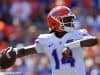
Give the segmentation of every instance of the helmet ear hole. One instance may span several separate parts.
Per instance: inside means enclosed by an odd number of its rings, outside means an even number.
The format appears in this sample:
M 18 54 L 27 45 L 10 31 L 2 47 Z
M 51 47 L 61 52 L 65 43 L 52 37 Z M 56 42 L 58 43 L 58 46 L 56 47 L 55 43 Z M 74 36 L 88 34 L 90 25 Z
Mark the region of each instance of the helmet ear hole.
M 52 25 L 56 25 L 56 23 L 52 23 Z
M 52 29 L 55 30 L 56 30 L 57 26 L 55 25 L 57 25 L 54 21 L 51 26 Z

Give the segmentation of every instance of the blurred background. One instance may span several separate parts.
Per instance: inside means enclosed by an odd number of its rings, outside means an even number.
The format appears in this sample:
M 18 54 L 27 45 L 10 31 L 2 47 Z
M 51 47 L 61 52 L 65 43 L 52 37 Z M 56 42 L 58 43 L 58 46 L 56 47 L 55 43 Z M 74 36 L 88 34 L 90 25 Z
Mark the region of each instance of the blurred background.
M 57 5 L 65 5 L 71 8 L 73 12 L 74 12 L 76 16 L 77 28 L 86 28 L 91 35 L 95 35 L 100 41 L 100 0 L 0 0 L 0 50 L 1 50 L 8 47 L 9 46 L 18 47 L 20 48 L 24 46 L 34 44 L 35 39 L 36 39 L 39 34 L 48 32 L 47 22 L 46 21 L 46 17 L 51 8 L 52 8 Z M 39 60 L 37 55 L 32 55 L 22 58 L 18 58 L 14 66 L 6 70 L 5 69 L 6 75 L 51 75 L 51 69 L 50 69 L 48 57 L 44 54 L 40 54 L 41 58 L 40 64 L 36 62 Z M 84 54 L 85 63 L 86 67 L 86 71 L 87 75 L 100 75 L 100 44 L 90 48 L 86 48 Z M 0 73 L 0 75 L 4 75 L 2 74 Z M 37 67 L 38 65 L 38 69 Z

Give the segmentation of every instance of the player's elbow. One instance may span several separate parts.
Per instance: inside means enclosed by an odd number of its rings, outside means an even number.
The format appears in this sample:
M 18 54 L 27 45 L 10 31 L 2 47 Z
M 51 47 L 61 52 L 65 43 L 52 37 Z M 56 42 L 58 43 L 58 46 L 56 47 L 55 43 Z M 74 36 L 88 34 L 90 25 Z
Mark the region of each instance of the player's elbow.
M 89 38 L 91 39 L 87 39 L 80 42 L 82 48 L 83 47 L 90 47 L 98 44 L 98 39 L 96 38 Z

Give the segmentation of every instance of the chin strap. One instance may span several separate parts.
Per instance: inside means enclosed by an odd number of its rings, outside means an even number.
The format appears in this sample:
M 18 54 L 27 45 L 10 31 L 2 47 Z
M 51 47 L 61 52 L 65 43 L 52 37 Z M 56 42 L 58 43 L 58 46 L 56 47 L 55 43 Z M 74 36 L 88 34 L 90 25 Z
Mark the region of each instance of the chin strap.
M 72 27 L 64 27 L 64 31 L 69 32 L 70 32 L 76 29 Z

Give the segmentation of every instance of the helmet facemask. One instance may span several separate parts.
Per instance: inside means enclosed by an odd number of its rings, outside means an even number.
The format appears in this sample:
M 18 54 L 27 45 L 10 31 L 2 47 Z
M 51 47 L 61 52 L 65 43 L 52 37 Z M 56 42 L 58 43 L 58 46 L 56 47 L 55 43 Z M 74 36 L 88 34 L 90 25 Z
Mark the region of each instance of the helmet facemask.
M 75 22 L 74 21 L 75 17 L 73 16 L 63 16 L 65 17 L 56 18 L 56 22 L 57 20 L 60 24 L 60 30 L 62 30 L 68 32 L 73 31 L 75 28 Z
M 64 17 L 60 19 L 60 26 L 62 27 L 63 25 L 64 29 L 62 30 L 69 32 L 69 31 L 73 31 L 75 27 L 74 16 L 66 16 L 68 17 Z

